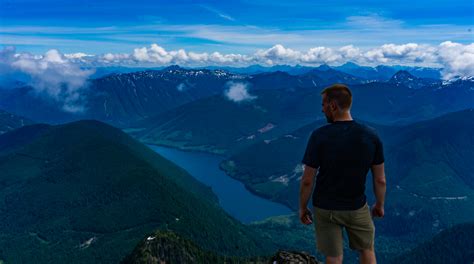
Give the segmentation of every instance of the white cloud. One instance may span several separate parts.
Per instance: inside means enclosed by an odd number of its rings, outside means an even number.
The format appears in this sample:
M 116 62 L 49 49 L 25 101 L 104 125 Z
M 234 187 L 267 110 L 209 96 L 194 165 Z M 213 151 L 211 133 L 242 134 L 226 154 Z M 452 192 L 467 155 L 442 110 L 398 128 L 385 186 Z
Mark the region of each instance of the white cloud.
M 255 60 L 265 64 L 272 65 L 285 63 L 288 64 L 292 64 L 298 61 L 301 56 L 301 53 L 285 47 L 280 44 L 278 44 L 267 50 L 259 50 L 254 54 Z
M 346 18 L 346 22 L 347 26 L 364 30 L 377 30 L 390 29 L 399 28 L 403 25 L 403 21 L 389 18 L 381 16 L 377 14 L 369 14 L 371 15 L 359 16 L 350 16 Z
M 333 47 L 351 44 L 364 49 L 376 47 L 386 43 L 394 43 L 399 44 L 411 42 L 435 45 L 446 40 L 463 43 L 472 42 L 473 33 L 467 29 L 473 25 L 437 24 L 413 24 L 376 14 L 350 16 L 328 24 L 316 19 L 317 23 L 312 26 L 294 29 L 265 26 L 245 25 L 233 23 L 217 24 L 171 24 L 164 21 L 147 21 L 143 24 L 126 26 L 100 27 L 27 26 L 0 26 L 0 34 L 4 33 L 1 39 L 3 45 L 20 45 L 28 47 L 34 44 L 35 48 L 41 45 L 42 49 L 52 47 L 70 49 L 80 47 L 89 47 L 96 52 L 103 53 L 135 48 L 133 43 L 146 43 L 153 41 L 178 45 L 184 39 L 195 38 L 209 41 L 198 45 L 208 47 L 218 45 L 234 52 L 247 53 L 255 49 L 269 47 L 277 43 L 300 50 L 306 50 L 315 46 Z M 217 16 L 227 20 L 234 18 L 230 15 L 210 7 Z M 82 34 L 84 38 L 78 39 L 76 34 Z
M 399 44 L 385 44 L 378 47 L 363 50 L 353 45 L 348 45 L 338 48 L 320 46 L 311 48 L 305 51 L 301 51 L 289 48 L 279 44 L 267 49 L 261 49 L 252 54 L 223 54 L 219 52 L 205 53 L 188 52 L 183 49 L 175 51 L 168 51 L 155 43 L 149 47 L 135 48 L 132 55 L 120 54 L 105 54 L 116 62 L 130 63 L 134 64 L 147 63 L 155 65 L 162 65 L 177 64 L 189 66 L 215 65 L 220 66 L 247 66 L 253 64 L 258 64 L 270 66 L 281 64 L 293 65 L 298 64 L 313 66 L 322 64 L 337 65 L 350 61 L 363 65 L 373 66 L 381 64 L 438 67 L 444 68 L 443 74 L 444 78 L 451 78 L 458 75 L 463 76 L 474 76 L 473 62 L 473 51 L 474 43 L 467 45 L 451 42 L 444 42 L 437 46 L 413 43 Z
M 82 60 L 86 57 L 92 57 L 95 55 L 85 54 L 87 53 L 77 52 L 79 53 L 64 54 L 64 58 L 65 57 L 68 59 L 73 59 Z
M 361 56 L 361 52 L 359 48 L 356 48 L 352 45 L 348 45 L 340 48 L 339 51 L 341 55 L 344 60 L 349 61 L 353 60 L 360 56 Z
M 236 102 L 249 101 L 257 98 L 257 96 L 251 95 L 248 92 L 248 84 L 240 82 L 228 82 L 228 87 L 229 88 L 224 91 L 224 95 L 230 100 Z
M 199 5 L 203 8 L 209 11 L 226 20 L 233 21 L 235 21 L 235 19 L 229 15 L 224 13 L 221 11 L 209 6 L 205 5 Z
M 187 88 L 185 84 L 183 83 L 179 83 L 181 84 L 177 85 L 176 89 L 181 92 L 182 91 L 183 91 Z
M 130 59 L 131 56 L 128 54 L 117 54 L 107 53 L 103 55 L 99 59 L 100 62 L 109 63 L 119 63 L 124 62 Z
M 438 59 L 440 64 L 444 65 L 443 74 L 444 79 L 449 79 L 458 76 L 474 76 L 474 42 L 469 45 L 464 45 L 448 41 L 440 44 L 440 47 L 438 51 Z
M 392 62 L 401 64 L 414 63 L 420 63 L 431 64 L 436 63 L 436 52 L 441 47 L 436 47 L 428 45 L 421 45 L 414 43 L 401 44 L 403 45 L 387 44 L 381 46 L 381 47 L 372 49 L 368 51 L 364 54 L 363 59 L 369 62 L 380 63 L 392 63 Z
M 141 48 L 138 48 L 134 49 L 133 55 L 132 55 L 135 60 L 143 62 L 153 62 L 163 64 L 167 64 L 172 62 L 173 58 L 173 56 L 160 46 L 156 44 L 152 44 L 149 49 L 145 47 Z
M 119 55 L 123 57 L 123 61 L 127 63 L 144 63 L 162 65 L 174 64 L 193 65 L 206 65 L 210 64 L 219 65 L 238 65 L 250 61 L 249 56 L 238 54 L 222 54 L 218 52 L 208 53 L 203 53 L 187 52 L 183 49 L 168 51 L 162 47 L 156 44 L 151 44 L 149 48 L 145 47 L 139 48 L 135 48 L 133 52 L 130 56 L 126 56 L 126 54 L 109 54 L 104 55 L 104 60 L 107 55 L 109 60 L 119 58 Z
M 224 13 L 219 13 L 218 16 L 227 20 L 231 21 L 235 21 L 235 19 L 229 15 L 223 14 Z
M 48 51 L 43 55 L 34 55 L 27 53 L 16 53 L 14 48 L 10 47 L 6 47 L 0 52 L 1 62 L 0 72 L 19 72 L 28 74 L 30 77 L 29 83 L 39 95 L 45 95 L 61 104 L 61 108 L 65 111 L 70 112 L 80 112 L 84 110 L 83 100 L 82 95 L 85 88 L 87 88 L 86 82 L 88 78 L 95 71 L 82 69 L 78 64 L 71 61 L 65 56 L 58 51 L 53 49 Z
M 215 51 L 210 53 L 206 52 L 199 53 L 182 49 L 174 50 L 168 50 L 157 44 L 133 49 L 133 53 L 108 53 L 100 55 L 89 55 L 85 53 L 78 53 L 63 55 L 56 50 L 51 50 L 43 55 L 34 55 L 27 53 L 12 54 L 8 59 L 3 58 L 4 63 L 29 74 L 40 80 L 45 80 L 49 78 L 43 76 L 43 72 L 58 77 L 49 82 L 57 86 L 59 82 L 67 83 L 70 87 L 75 87 L 84 82 L 90 74 L 80 68 L 81 65 L 86 67 L 120 65 L 129 66 L 164 66 L 175 64 L 191 67 L 212 65 L 242 67 L 256 64 L 271 66 L 280 64 L 295 65 L 317 66 L 321 64 L 339 65 L 349 61 L 368 66 L 385 65 L 401 65 L 435 67 L 443 68 L 443 78 L 448 79 L 457 76 L 474 76 L 474 42 L 469 45 L 447 41 L 437 45 L 420 44 L 416 43 L 396 44 L 390 43 L 368 49 L 364 49 L 351 45 L 336 47 L 317 46 L 304 50 L 298 50 L 286 47 L 281 44 L 277 44 L 267 49 L 260 49 L 251 54 L 223 53 Z M 8 53 L 6 48 L 3 53 Z
M 308 50 L 308 52 L 304 53 L 301 58 L 302 62 L 318 64 L 332 64 L 337 63 L 341 61 L 342 57 L 338 52 L 330 48 L 324 47 L 316 47 Z

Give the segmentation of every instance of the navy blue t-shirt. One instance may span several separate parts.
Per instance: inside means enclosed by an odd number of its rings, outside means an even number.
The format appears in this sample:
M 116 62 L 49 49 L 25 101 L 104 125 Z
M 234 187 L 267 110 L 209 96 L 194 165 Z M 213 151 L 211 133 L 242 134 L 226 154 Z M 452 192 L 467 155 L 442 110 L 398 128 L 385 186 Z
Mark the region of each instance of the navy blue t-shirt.
M 366 177 L 371 165 L 384 163 L 383 145 L 379 137 L 374 129 L 353 120 L 348 121 L 337 121 L 323 126 L 313 131 L 309 139 L 302 162 L 308 166 L 319 169 L 316 179 L 315 189 L 313 193 L 313 206 L 324 209 L 333 210 L 355 210 L 360 208 L 366 204 L 365 187 Z

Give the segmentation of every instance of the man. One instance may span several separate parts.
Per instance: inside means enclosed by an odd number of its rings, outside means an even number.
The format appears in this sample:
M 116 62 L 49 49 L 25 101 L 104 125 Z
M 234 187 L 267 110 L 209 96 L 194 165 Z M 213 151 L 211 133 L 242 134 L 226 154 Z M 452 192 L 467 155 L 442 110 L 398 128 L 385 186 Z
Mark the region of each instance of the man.
M 353 120 L 350 113 L 352 102 L 352 93 L 346 85 L 336 84 L 322 90 L 322 111 L 326 117 L 328 124 L 313 131 L 311 135 L 303 158 L 304 170 L 301 182 L 300 193 L 300 208 L 299 213 L 300 221 L 304 224 L 312 224 L 312 213 L 307 206 L 313 187 L 316 170 L 318 172 L 312 200 L 314 208 L 317 249 L 326 257 L 326 263 L 342 263 L 343 257 L 343 241 L 342 230 L 345 229 L 348 235 L 350 248 L 359 252 L 360 263 L 376 263 L 374 248 L 374 237 L 375 229 L 371 216 L 384 217 L 384 203 L 386 187 L 384 168 L 384 159 L 382 143 L 374 130 Z M 366 177 L 370 168 L 373 176 L 373 186 L 376 202 L 371 211 L 366 203 L 365 188 Z

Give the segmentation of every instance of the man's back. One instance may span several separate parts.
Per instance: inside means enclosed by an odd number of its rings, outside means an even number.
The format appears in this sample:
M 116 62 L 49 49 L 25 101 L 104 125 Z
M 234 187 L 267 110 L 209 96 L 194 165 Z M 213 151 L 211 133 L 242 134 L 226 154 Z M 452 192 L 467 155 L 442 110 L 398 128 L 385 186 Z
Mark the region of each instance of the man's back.
M 319 168 L 316 180 L 316 186 L 313 195 L 313 205 L 322 209 L 335 210 L 355 210 L 361 208 L 366 203 L 365 188 L 366 177 L 371 165 L 378 164 L 384 162 L 383 150 L 382 144 L 378 136 L 374 130 L 353 120 L 337 121 L 319 128 L 314 131 L 309 139 L 303 160 L 303 163 L 314 168 Z
M 301 180 L 300 191 L 299 219 L 304 224 L 309 224 L 313 222 L 311 210 L 307 207 L 316 177 L 316 187 L 313 193 L 313 204 L 314 220 L 318 251 L 326 256 L 326 263 L 342 263 L 343 257 L 343 229 L 347 234 L 350 248 L 359 252 L 360 263 L 376 263 L 374 248 L 375 234 L 375 229 L 365 195 L 365 182 L 367 173 L 370 168 L 373 174 L 373 185 L 376 202 L 372 208 L 372 216 L 383 217 L 386 186 L 384 170 L 384 160 L 382 143 L 374 130 L 353 120 L 350 111 L 352 103 L 352 93 L 346 85 L 340 84 L 335 84 L 321 91 L 322 99 L 322 111 L 330 124 L 317 129 L 311 134 L 302 162 L 305 164 Z

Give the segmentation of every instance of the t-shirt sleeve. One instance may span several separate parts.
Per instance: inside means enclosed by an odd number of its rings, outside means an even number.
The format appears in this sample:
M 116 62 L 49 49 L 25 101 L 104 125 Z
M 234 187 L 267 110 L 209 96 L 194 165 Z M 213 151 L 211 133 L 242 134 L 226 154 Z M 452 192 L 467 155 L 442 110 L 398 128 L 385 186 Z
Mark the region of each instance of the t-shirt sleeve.
M 308 141 L 307 145 L 302 162 L 304 164 L 313 168 L 317 168 L 319 167 L 318 152 L 318 138 L 315 132 L 313 132 L 310 137 Z
M 372 165 L 376 165 L 380 164 L 384 162 L 383 144 L 382 142 L 377 134 L 375 134 L 375 151 L 373 160 Z

